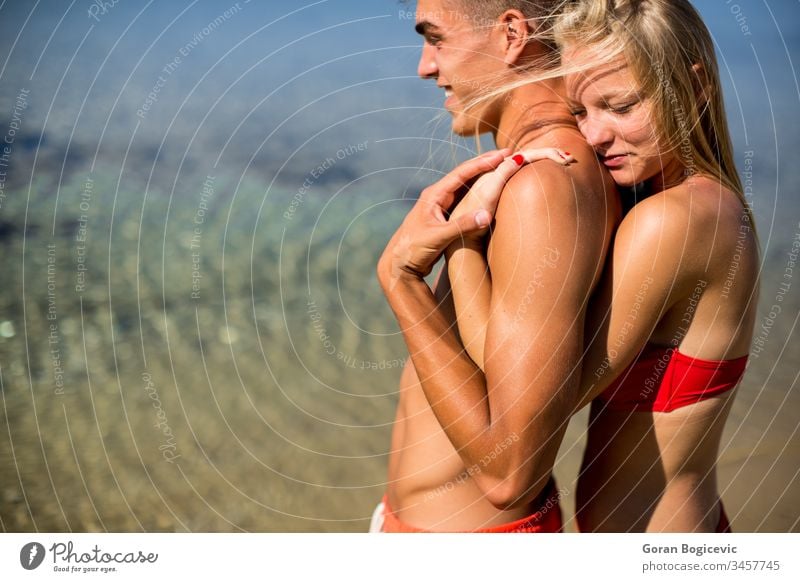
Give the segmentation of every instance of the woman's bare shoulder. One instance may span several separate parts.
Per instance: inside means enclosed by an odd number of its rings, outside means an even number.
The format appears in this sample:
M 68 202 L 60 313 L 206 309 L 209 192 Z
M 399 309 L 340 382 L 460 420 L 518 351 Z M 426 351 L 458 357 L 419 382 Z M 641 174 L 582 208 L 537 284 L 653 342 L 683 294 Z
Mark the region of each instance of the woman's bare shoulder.
M 689 237 L 696 234 L 701 240 L 714 231 L 722 234 L 728 231 L 735 232 L 737 226 L 746 214 L 744 207 L 736 194 L 713 179 L 701 176 L 694 176 L 678 185 L 648 197 L 634 206 L 624 218 L 621 228 L 632 229 L 643 235 L 656 231 L 665 237 L 674 236 Z M 643 228 L 635 228 L 637 224 Z
M 676 272 L 693 274 L 697 270 L 704 272 L 713 264 L 730 260 L 730 255 L 735 245 L 740 244 L 744 232 L 748 240 L 755 238 L 749 227 L 749 218 L 742 204 L 734 193 L 710 178 L 692 177 L 679 185 L 648 197 L 634 206 L 623 219 L 615 238 L 615 249 L 622 253 L 635 254 L 648 253 L 657 264 L 674 266 Z

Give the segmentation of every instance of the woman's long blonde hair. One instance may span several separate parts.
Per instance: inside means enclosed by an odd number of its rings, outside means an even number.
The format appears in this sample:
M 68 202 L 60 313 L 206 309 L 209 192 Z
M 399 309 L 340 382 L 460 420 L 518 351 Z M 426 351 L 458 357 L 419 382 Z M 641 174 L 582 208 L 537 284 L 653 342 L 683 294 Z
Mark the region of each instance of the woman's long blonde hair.
M 593 47 L 592 54 L 614 56 L 623 55 L 640 85 L 642 94 L 652 99 L 655 123 L 665 147 L 676 152 L 688 173 L 712 176 L 738 196 L 749 218 L 751 228 L 755 227 L 751 210 L 744 196 L 742 184 L 735 166 L 732 144 L 726 118 L 717 62 L 711 35 L 698 13 L 688 0 L 573 0 L 567 4 L 555 24 L 552 32 L 559 47 Z

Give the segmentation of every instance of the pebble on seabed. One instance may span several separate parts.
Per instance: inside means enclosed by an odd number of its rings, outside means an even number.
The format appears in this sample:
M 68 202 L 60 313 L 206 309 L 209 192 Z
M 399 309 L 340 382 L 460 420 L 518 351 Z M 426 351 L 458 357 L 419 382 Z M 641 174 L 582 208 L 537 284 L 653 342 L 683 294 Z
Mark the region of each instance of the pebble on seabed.
M 14 327 L 13 322 L 7 320 L 0 323 L 0 337 L 7 338 L 11 338 L 15 336 L 15 331 Z

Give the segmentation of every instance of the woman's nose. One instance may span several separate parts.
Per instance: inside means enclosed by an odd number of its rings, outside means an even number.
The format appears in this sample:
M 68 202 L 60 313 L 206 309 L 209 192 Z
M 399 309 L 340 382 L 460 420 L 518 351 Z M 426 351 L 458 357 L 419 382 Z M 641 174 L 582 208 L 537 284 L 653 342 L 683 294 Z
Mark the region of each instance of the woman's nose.
M 420 59 L 418 65 L 418 75 L 424 79 L 436 78 L 438 75 L 438 68 L 435 57 L 435 48 L 426 43 L 424 43 L 422 49 Z
M 610 144 L 614 138 L 613 128 L 607 123 L 589 118 L 588 118 L 580 125 L 580 129 L 589 145 L 595 148 Z

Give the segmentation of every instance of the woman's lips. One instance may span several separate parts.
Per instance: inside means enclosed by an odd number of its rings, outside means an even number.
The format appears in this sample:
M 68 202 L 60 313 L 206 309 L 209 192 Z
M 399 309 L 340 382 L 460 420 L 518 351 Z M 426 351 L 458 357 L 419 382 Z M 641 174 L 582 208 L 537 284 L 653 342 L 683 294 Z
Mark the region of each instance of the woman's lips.
M 628 159 L 628 154 L 617 154 L 619 155 L 602 156 L 601 158 L 603 163 L 606 167 L 613 168 L 620 167 L 626 163 Z

